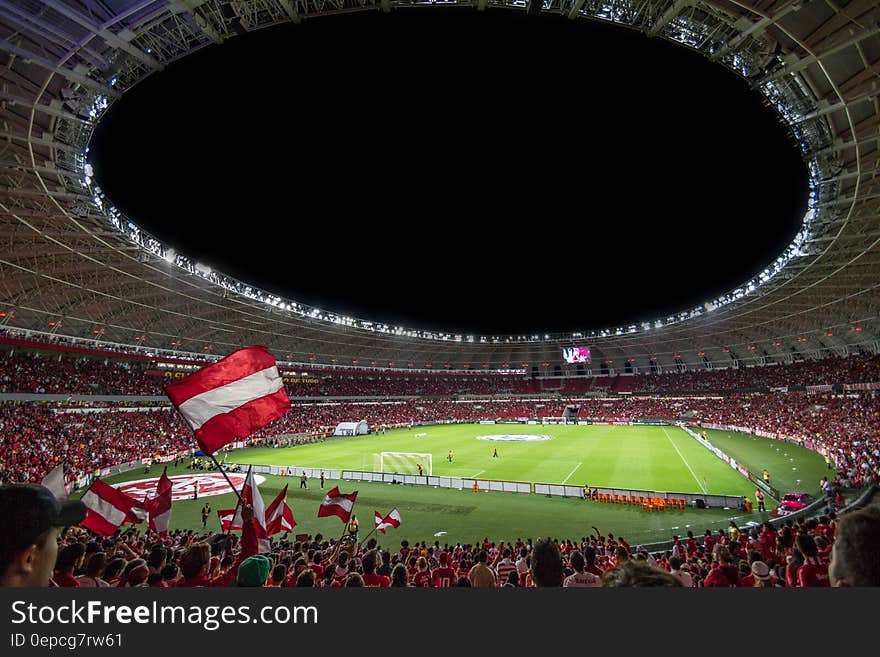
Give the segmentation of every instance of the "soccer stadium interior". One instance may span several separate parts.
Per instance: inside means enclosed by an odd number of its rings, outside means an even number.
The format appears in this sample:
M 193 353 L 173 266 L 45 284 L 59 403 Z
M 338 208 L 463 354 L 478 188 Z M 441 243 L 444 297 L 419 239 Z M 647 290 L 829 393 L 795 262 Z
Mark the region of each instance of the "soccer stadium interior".
M 60 464 L 72 498 L 81 496 L 97 477 L 114 483 L 159 476 L 164 464 L 175 477 L 217 468 L 204 456 L 197 463 L 192 429 L 170 403 L 164 387 L 249 345 L 265 345 L 274 356 L 293 410 L 237 444 L 224 462 L 262 466 L 267 505 L 289 475 L 292 501 L 302 472 L 312 506 L 294 507 L 300 528 L 274 536 L 267 586 L 386 586 L 401 586 L 542 586 L 529 568 L 537 538 L 550 536 L 563 559 L 565 586 L 623 586 L 622 580 L 652 576 L 624 562 L 644 562 L 690 586 L 826 586 L 835 580 L 880 585 L 850 564 L 828 569 L 837 528 L 848 516 L 877 508 L 874 492 L 880 476 L 880 8 L 875 0 L 585 0 L 429 2 L 394 0 L 115 0 L 103 2 L 9 0 L 0 7 L 0 483 L 38 483 Z M 733 290 L 668 316 L 617 326 L 586 326 L 578 332 L 482 335 L 398 326 L 309 306 L 200 264 L 125 216 L 94 181 L 87 147 L 95 127 L 110 105 L 142 80 L 198 50 L 274 25 L 338 13 L 381 12 L 432 4 L 465 5 L 473 11 L 519 11 L 614 23 L 691 50 L 746 79 L 774 110 L 797 144 L 809 173 L 807 212 L 793 242 L 772 262 Z M 209 530 L 199 514 L 207 497 L 175 503 L 169 535 L 159 537 L 141 524 L 126 525 L 109 540 L 76 528 L 64 535 L 54 579 L 67 585 L 204 586 L 230 582 L 250 544 L 212 550 L 216 559 L 197 564 L 181 543 L 182 532 Z M 663 489 L 650 472 L 641 486 L 611 468 L 586 482 L 573 471 L 579 459 L 545 471 L 509 470 L 511 450 L 551 450 L 564 439 L 518 444 L 522 435 L 551 434 L 559 427 L 596 431 L 663 426 L 657 437 L 683 474 Z M 332 485 L 380 498 L 392 480 L 422 499 L 409 510 L 404 493 L 388 493 L 400 524 L 374 534 L 379 550 L 316 537 L 333 535 L 310 516 L 324 493 L 324 468 Z M 519 531 L 467 523 L 432 534 L 446 506 L 469 509 L 485 499 L 504 507 Z M 738 436 L 816 457 L 812 467 L 791 459 L 791 474 L 721 444 Z M 479 465 L 467 465 L 472 434 L 431 445 L 431 431 L 442 425 L 471 425 L 497 442 L 479 442 Z M 712 487 L 683 448 L 710 455 L 739 483 Z M 373 453 L 433 454 L 432 469 L 407 456 L 405 472 L 372 472 Z M 386 439 L 400 442 L 359 448 L 353 462 L 331 452 L 366 440 Z M 369 436 L 332 437 L 337 424 L 365 421 Z M 813 500 L 771 515 L 786 493 L 807 493 Z M 589 361 L 565 363 L 561 353 L 576 346 L 589 347 Z M 530 525 L 525 513 L 562 518 L 561 525 Z M 362 539 L 372 528 L 369 511 L 360 507 Z M 546 506 L 518 510 L 525 497 Z

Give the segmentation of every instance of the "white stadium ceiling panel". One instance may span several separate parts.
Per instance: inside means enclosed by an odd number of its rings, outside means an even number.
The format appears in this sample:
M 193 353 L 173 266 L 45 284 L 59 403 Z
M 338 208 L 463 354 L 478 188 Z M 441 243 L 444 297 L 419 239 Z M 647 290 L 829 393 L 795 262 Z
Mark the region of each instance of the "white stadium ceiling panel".
M 759 2 L 752 0 L 611 0 L 602 3 L 567 0 L 544 2 L 544 12 L 625 25 L 694 50 L 748 78 L 785 117 L 809 164 L 813 195 L 807 233 L 778 271 L 761 272 L 725 297 L 665 318 L 626 327 L 586 327 L 579 333 L 526 336 L 473 336 L 420 332 L 337 316 L 267 294 L 214 272 L 200 272 L 136 227 L 137 218 L 122 217 L 87 178 L 84 149 L 93 127 L 110 101 L 148 75 L 201 48 L 266 26 L 334 12 L 377 10 L 426 4 L 417 2 L 243 0 L 233 3 L 207 0 L 78 2 L 59 0 L 9 0 L 0 7 L 0 277 L 0 327 L 90 339 L 97 335 L 125 344 L 221 353 L 255 340 L 306 364 L 384 364 L 461 368 L 541 366 L 558 363 L 561 345 L 583 342 L 619 367 L 631 357 L 643 368 L 653 354 L 669 363 L 675 354 L 696 365 L 699 350 L 722 362 L 734 348 L 742 360 L 758 362 L 758 351 L 784 359 L 795 345 L 811 344 L 802 352 L 818 351 L 820 337 L 838 347 L 877 349 L 880 250 L 880 8 L 875 0 Z M 489 11 L 526 9 L 522 1 L 480 1 L 477 6 Z

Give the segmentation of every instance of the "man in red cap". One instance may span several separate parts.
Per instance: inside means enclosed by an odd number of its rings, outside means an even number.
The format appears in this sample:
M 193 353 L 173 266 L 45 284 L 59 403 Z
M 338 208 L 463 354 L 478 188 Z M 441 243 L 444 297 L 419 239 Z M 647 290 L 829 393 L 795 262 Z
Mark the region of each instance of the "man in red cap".
M 77 525 L 84 520 L 87 510 L 81 501 L 59 502 L 48 488 L 32 484 L 12 484 L 0 486 L 0 587 L 43 587 L 55 585 L 51 578 L 58 554 L 58 540 L 64 527 Z

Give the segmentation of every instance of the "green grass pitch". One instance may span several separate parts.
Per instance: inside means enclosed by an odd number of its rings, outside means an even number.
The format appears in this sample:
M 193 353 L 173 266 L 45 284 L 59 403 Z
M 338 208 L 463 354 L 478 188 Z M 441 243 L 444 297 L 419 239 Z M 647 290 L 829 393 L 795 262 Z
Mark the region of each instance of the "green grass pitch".
M 754 499 L 754 486 L 677 427 L 486 425 L 465 425 L 417 427 L 360 437 L 329 439 L 325 442 L 288 448 L 251 448 L 230 452 L 229 461 L 237 463 L 372 471 L 375 453 L 386 451 L 433 453 L 433 475 L 578 485 L 608 486 L 690 493 L 745 495 Z M 267 504 L 285 484 L 289 484 L 288 499 L 298 524 L 294 532 L 338 537 L 343 527 L 337 518 L 316 518 L 318 505 L 326 490 L 338 484 L 343 492 L 360 490 L 355 510 L 361 521 L 361 537 L 372 528 L 373 511 L 384 513 L 397 506 L 404 521 L 401 527 L 378 537 L 381 544 L 394 548 L 402 539 L 474 543 L 486 536 L 495 541 L 549 536 L 575 539 L 590 533 L 593 525 L 640 545 L 662 541 L 691 529 L 700 534 L 709 529 L 726 528 L 732 517 L 741 526 L 766 519 L 768 514 L 715 509 L 655 512 L 595 502 L 511 493 L 495 493 L 347 481 L 327 481 L 322 492 L 317 479 L 309 479 L 307 490 L 299 489 L 299 479 L 269 476 L 260 489 Z M 745 434 L 709 431 L 710 440 L 735 459 L 758 472 L 765 467 L 771 472 L 771 483 L 782 491 L 804 490 L 815 494 L 826 467 L 821 456 L 802 448 Z M 201 528 L 201 500 L 174 502 L 171 527 Z M 476 439 L 478 435 L 503 434 L 548 434 L 554 439 L 542 442 L 489 442 Z M 230 494 L 206 498 L 214 510 L 235 506 L 235 496 Z M 113 482 L 143 478 L 141 470 L 109 480 Z M 209 528 L 218 529 L 216 514 L 209 521 Z M 169 469 L 171 475 L 189 472 L 183 468 Z M 452 464 L 446 458 L 450 448 L 455 453 Z M 491 456 L 497 446 L 499 458 Z

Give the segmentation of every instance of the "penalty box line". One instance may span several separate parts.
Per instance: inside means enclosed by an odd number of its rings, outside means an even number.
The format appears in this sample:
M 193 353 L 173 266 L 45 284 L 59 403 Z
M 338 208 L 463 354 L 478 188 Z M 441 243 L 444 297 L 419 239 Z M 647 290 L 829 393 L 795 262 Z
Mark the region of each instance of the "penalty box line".
M 687 461 L 682 454 L 679 449 L 669 435 L 665 427 L 663 427 L 663 431 L 667 438 L 674 448 L 690 472 L 700 488 L 705 495 L 708 495 L 708 493 L 703 485 Z

